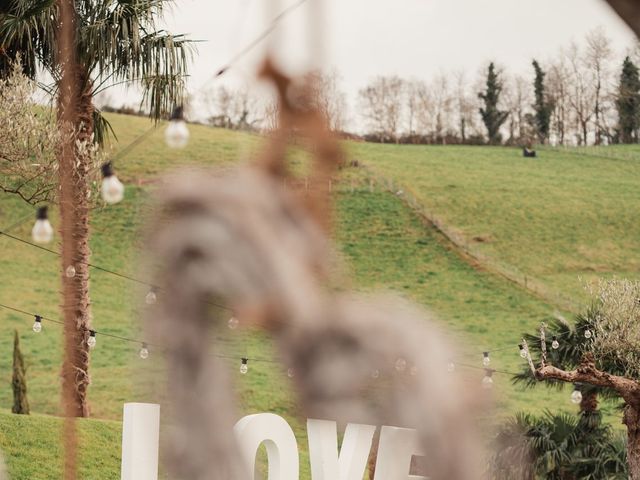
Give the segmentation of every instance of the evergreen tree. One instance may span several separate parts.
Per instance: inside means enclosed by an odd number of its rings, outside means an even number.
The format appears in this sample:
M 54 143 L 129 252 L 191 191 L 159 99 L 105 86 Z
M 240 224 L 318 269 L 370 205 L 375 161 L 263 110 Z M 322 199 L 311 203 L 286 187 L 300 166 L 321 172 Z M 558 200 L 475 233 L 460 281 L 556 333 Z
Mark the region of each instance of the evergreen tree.
M 479 98 L 483 100 L 485 106 L 479 110 L 483 121 L 487 130 L 489 144 L 499 144 L 501 140 L 500 128 L 506 120 L 508 116 L 508 112 L 499 110 L 498 105 L 501 92 L 503 87 L 498 74 L 495 70 L 495 66 L 492 61 L 488 68 L 485 92 L 478 94 Z
M 548 99 L 545 90 L 544 79 L 546 74 L 542 69 L 537 61 L 534 59 L 532 63 L 535 73 L 534 88 L 535 98 L 535 102 L 533 106 L 535 113 L 533 120 L 539 142 L 543 144 L 547 141 L 549 135 L 551 115 L 553 110 L 553 105 Z
M 19 336 L 17 330 L 14 333 L 13 365 L 12 388 L 13 389 L 14 403 L 12 408 L 12 412 L 18 414 L 29 414 L 29 405 L 27 397 L 26 374 L 26 370 L 24 364 L 24 360 L 20 348 Z
M 638 131 L 640 128 L 640 78 L 638 68 L 628 56 L 624 59 L 620 80 L 618 95 L 616 102 L 619 120 L 619 136 L 622 143 L 638 143 Z

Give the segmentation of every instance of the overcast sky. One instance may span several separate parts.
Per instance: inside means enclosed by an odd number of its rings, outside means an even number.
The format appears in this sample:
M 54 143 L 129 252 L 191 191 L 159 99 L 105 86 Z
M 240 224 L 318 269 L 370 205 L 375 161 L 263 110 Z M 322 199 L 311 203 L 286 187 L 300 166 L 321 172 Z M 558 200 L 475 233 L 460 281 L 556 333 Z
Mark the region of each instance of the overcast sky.
M 633 44 L 633 35 L 623 22 L 614 14 L 603 0 L 308 0 L 281 23 L 275 36 L 281 40 L 276 46 L 284 64 L 296 72 L 310 64 L 310 58 L 318 58 L 317 51 L 310 48 L 310 31 L 320 24 L 324 40 L 324 67 L 338 69 L 343 79 L 343 85 L 351 96 L 373 76 L 395 74 L 408 78 L 429 78 L 438 73 L 463 69 L 474 77 L 479 68 L 491 59 L 513 72 L 529 73 L 531 58 L 535 57 L 543 61 L 573 40 L 580 41 L 589 30 L 602 25 L 617 51 L 622 52 Z M 221 83 L 251 82 L 258 61 L 264 53 L 265 42 L 240 61 L 221 79 L 211 80 L 215 72 L 263 31 L 275 14 L 298 0 L 251 0 L 177 0 L 165 16 L 167 28 L 174 33 L 187 33 L 192 39 L 201 41 L 192 67 L 189 88 L 193 91 Z M 312 2 L 323 2 L 324 21 L 319 15 Z

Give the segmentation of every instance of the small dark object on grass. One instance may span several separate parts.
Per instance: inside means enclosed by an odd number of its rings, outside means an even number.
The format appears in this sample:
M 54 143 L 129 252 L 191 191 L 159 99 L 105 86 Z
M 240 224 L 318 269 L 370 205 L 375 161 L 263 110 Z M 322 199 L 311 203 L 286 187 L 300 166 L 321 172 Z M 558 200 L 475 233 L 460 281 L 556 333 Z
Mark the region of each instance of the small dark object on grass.
M 523 147 L 523 156 L 527 158 L 534 158 L 538 155 L 536 155 L 536 151 L 527 147 Z

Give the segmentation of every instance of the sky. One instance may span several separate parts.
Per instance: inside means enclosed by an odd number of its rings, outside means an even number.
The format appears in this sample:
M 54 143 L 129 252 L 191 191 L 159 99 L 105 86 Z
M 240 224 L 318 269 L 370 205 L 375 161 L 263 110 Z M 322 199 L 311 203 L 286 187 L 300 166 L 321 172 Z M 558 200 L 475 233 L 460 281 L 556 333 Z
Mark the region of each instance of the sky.
M 320 66 L 328 70 L 336 69 L 342 77 L 343 87 L 351 97 L 375 75 L 395 75 L 407 78 L 430 79 L 436 74 L 464 70 L 473 78 L 488 61 L 495 61 L 509 72 L 529 74 L 531 59 L 535 57 L 543 62 L 572 41 L 581 41 L 589 30 L 601 26 L 613 42 L 614 48 L 621 53 L 633 45 L 634 37 L 631 31 L 602 0 L 307 0 L 284 19 L 270 37 L 238 62 L 222 77 L 215 79 L 214 74 L 263 31 L 278 13 L 301 0 L 177 0 L 165 13 L 165 25 L 173 33 L 185 33 L 198 42 L 188 86 L 191 92 L 199 92 L 223 84 L 253 86 L 256 68 L 270 45 L 282 67 L 290 73 L 302 73 L 306 68 Z M 114 100 L 135 99 L 136 91 L 123 95 L 119 92 Z M 314 45 L 314 39 L 322 38 L 321 46 Z

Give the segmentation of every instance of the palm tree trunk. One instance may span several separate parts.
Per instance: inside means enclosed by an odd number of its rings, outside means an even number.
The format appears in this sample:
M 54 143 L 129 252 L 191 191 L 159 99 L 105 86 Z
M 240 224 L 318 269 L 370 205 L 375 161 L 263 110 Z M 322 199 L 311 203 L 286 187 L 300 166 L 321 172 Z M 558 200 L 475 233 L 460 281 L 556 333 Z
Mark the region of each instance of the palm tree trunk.
M 60 198 L 62 257 L 62 270 L 64 329 L 67 356 L 65 360 L 66 368 L 63 369 L 63 380 L 67 407 L 66 416 L 71 417 L 89 417 L 89 407 L 87 401 L 87 392 L 89 384 L 89 354 L 87 342 L 90 325 L 89 273 L 88 266 L 90 253 L 89 246 L 89 187 L 90 159 L 86 154 L 82 154 L 76 148 L 61 155 L 59 170 L 60 184 Z M 90 84 L 87 72 L 78 67 L 75 76 L 76 84 L 81 90 L 72 107 L 76 114 L 72 126 L 75 138 L 81 143 L 92 141 L 93 123 L 93 109 Z M 70 275 L 69 269 L 75 270 L 75 275 Z

